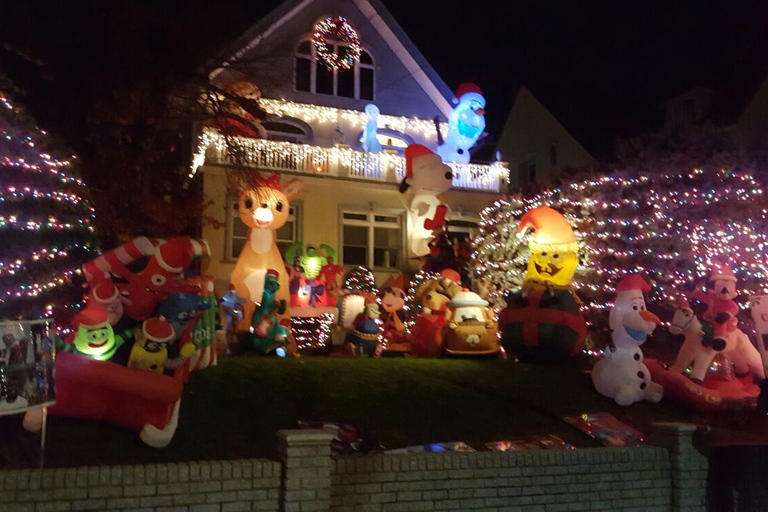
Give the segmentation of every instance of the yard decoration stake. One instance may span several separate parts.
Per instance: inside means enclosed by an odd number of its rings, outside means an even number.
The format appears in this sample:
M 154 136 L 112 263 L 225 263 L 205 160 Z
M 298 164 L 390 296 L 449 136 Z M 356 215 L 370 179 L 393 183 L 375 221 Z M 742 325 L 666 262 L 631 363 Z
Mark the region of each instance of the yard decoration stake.
M 288 274 L 284 271 L 285 264 L 276 242 L 276 231 L 287 222 L 290 206 L 290 200 L 298 196 L 303 188 L 303 181 L 295 179 L 281 187 L 279 174 L 275 174 L 266 179 L 255 173 L 253 181 L 243 188 L 239 197 L 239 217 L 248 228 L 247 242 L 243 247 L 231 276 L 231 282 L 234 286 L 237 296 L 248 299 L 244 306 L 244 317 L 238 324 L 238 331 L 248 331 L 256 304 L 261 302 L 267 269 L 275 269 L 279 271 L 278 282 L 279 288 L 276 292 L 276 300 L 290 303 Z M 287 327 L 290 323 L 290 313 L 287 307 L 278 317 L 281 324 Z

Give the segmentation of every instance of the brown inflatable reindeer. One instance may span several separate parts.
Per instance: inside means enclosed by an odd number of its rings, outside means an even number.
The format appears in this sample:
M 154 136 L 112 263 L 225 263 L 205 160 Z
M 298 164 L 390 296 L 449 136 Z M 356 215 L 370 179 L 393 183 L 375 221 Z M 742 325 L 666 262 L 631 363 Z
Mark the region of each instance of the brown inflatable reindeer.
M 248 300 L 244 305 L 244 316 L 236 330 L 244 331 L 249 329 L 256 303 L 261 303 L 266 270 L 273 269 L 279 272 L 279 289 L 276 294 L 276 301 L 285 300 L 286 311 L 279 316 L 279 321 L 285 325 L 285 320 L 290 321 L 290 313 L 288 309 L 290 302 L 288 277 L 282 256 L 276 244 L 276 231 L 286 223 L 290 207 L 289 201 L 297 196 L 303 188 L 303 182 L 298 179 L 291 180 L 281 188 L 279 175 L 275 174 L 266 179 L 256 173 L 248 185 L 241 187 L 238 207 L 240 219 L 248 228 L 248 239 L 241 252 L 234 270 L 231 275 L 231 281 L 238 296 Z

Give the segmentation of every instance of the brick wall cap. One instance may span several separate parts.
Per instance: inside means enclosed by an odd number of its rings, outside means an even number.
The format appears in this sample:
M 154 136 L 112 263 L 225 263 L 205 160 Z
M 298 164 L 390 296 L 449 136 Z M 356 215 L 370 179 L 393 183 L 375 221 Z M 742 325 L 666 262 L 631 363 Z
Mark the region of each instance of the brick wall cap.
M 291 429 L 289 430 L 279 430 L 277 433 L 279 437 L 285 440 L 287 444 L 304 444 L 308 443 L 313 444 L 326 444 L 331 442 L 335 437 L 334 433 L 328 430 L 318 429 Z
M 652 424 L 652 429 L 665 432 L 693 432 L 697 430 L 698 426 L 694 424 L 675 422 L 656 422 Z

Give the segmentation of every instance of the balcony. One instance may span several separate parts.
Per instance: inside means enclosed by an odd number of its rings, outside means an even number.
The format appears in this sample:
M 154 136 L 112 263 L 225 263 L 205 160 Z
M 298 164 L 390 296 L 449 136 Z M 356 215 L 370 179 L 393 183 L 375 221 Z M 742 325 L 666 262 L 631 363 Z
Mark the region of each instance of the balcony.
M 268 140 L 233 137 L 233 143 L 241 150 L 242 160 L 239 165 L 267 171 L 288 171 L 308 175 L 336 177 L 366 181 L 397 183 L 405 176 L 405 158 L 391 153 L 369 153 L 340 146 L 330 148 Z M 496 162 L 489 165 L 448 163 L 454 173 L 453 188 L 458 189 L 491 192 L 507 191 L 508 171 L 504 162 Z M 206 128 L 200 138 L 200 142 L 191 167 L 191 177 L 202 165 L 234 165 L 224 137 L 217 132 Z

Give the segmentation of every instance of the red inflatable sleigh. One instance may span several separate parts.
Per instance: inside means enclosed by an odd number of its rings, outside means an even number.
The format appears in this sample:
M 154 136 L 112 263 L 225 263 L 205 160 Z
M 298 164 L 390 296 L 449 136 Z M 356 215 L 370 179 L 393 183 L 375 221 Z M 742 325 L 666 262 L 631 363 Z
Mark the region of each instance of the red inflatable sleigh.
M 183 237 L 167 240 L 138 238 L 102 255 L 82 266 L 92 291 L 85 310 L 101 311 L 105 326 L 110 313 L 114 314 L 113 325 L 124 317 L 136 325 L 156 314 L 160 302 L 173 293 L 182 292 L 199 295 L 213 306 L 191 319 L 178 340 L 179 346 L 194 342 L 198 349 L 169 375 L 100 360 L 67 351 L 60 351 L 56 356 L 56 403 L 47 410 L 52 415 L 103 421 L 139 432 L 142 440 L 149 446 L 160 448 L 169 445 L 177 429 L 181 395 L 191 369 L 200 369 L 215 363 L 215 348 L 212 343 L 215 327 L 216 308 L 211 277 L 184 277 L 184 273 L 195 257 L 206 257 L 210 252 L 206 240 Z M 34 432 L 42 427 L 43 412 L 38 409 L 27 412 L 23 427 Z M 114 294 L 102 301 L 95 289 L 103 283 L 111 283 Z M 140 271 L 134 268 L 141 260 L 147 260 Z M 120 306 L 110 309 L 114 301 Z M 132 331 L 127 330 L 128 335 L 133 341 Z
M 140 432 L 140 437 L 147 445 L 158 448 L 166 447 L 172 439 L 177 427 L 181 395 L 189 374 L 188 362 L 176 369 L 173 376 L 127 367 L 107 361 L 99 361 L 80 355 L 64 352 L 56 355 L 56 404 L 48 409 L 50 415 L 99 420 Z M 24 426 L 27 430 L 38 431 L 41 425 L 42 411 L 37 409 L 28 412 L 24 419 Z
M 726 410 L 741 409 L 753 407 L 760 392 L 759 387 L 754 383 L 751 375 L 741 378 L 734 377 L 726 380 L 713 378 L 708 374 L 703 383 L 698 384 L 682 374 L 665 368 L 659 361 L 645 358 L 644 363 L 651 373 L 652 380 L 664 387 L 664 395 L 682 402 L 697 410 L 707 412 L 718 412 Z

